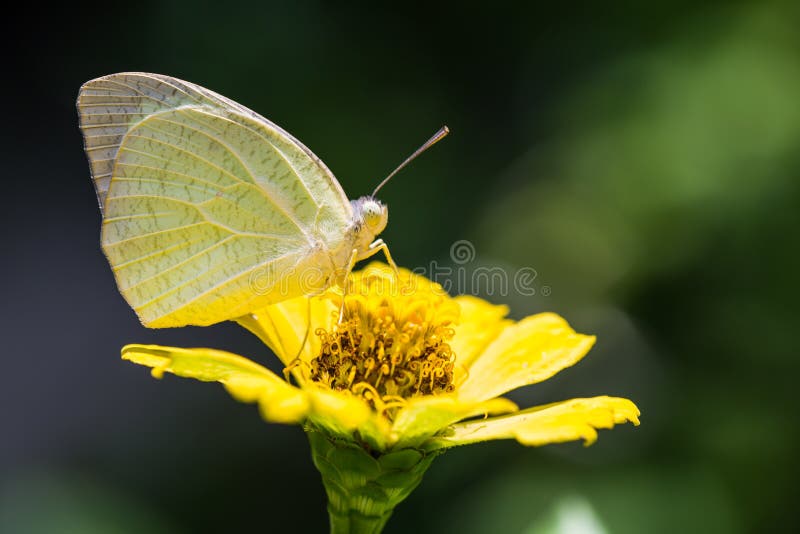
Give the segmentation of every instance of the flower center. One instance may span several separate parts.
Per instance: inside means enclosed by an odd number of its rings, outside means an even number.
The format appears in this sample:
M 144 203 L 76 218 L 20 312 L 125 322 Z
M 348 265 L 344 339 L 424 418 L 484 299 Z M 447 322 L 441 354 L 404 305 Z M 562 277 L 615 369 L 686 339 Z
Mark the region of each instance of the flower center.
M 417 301 L 403 307 L 391 299 L 348 298 L 343 319 L 335 324 L 330 331 L 320 328 L 315 331 L 321 342 L 321 351 L 311 362 L 311 379 L 335 390 L 348 390 L 365 398 L 380 412 L 404 403 L 404 399 L 421 395 L 433 395 L 453 391 L 455 356 L 448 343 L 454 334 L 449 317 L 437 320 L 436 308 L 425 301 Z

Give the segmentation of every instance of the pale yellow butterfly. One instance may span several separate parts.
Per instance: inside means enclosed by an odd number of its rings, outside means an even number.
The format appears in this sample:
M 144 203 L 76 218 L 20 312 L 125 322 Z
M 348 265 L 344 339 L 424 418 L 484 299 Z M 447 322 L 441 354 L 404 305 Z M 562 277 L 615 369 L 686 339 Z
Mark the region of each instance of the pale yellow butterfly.
M 103 218 L 100 244 L 113 269 L 120 291 L 145 326 L 156 328 L 211 324 L 235 318 L 284 299 L 322 292 L 350 271 L 356 262 L 382 251 L 393 265 L 386 243 L 376 238 L 388 223 L 388 208 L 373 197 L 378 189 L 413 158 L 448 133 L 445 126 L 378 186 L 373 194 L 350 202 L 330 170 L 306 147 L 281 128 L 247 108 L 198 85 L 167 76 L 147 73 L 118 73 L 91 80 L 81 87 L 77 104 L 84 143 Z

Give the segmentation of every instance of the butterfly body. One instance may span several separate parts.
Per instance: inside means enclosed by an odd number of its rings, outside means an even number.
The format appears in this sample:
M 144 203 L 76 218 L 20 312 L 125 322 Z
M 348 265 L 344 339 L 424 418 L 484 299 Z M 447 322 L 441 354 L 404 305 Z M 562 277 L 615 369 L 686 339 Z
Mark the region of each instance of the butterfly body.
M 207 325 L 238 317 L 280 300 L 317 293 L 332 285 L 358 261 L 387 248 L 376 236 L 387 226 L 387 207 L 369 196 L 350 201 L 330 171 L 309 149 L 276 125 L 239 104 L 199 86 L 170 77 L 144 73 L 121 73 L 98 78 L 83 85 L 78 98 L 80 123 L 103 219 L 100 242 L 113 270 L 120 291 L 145 325 L 154 328 L 189 325 Z

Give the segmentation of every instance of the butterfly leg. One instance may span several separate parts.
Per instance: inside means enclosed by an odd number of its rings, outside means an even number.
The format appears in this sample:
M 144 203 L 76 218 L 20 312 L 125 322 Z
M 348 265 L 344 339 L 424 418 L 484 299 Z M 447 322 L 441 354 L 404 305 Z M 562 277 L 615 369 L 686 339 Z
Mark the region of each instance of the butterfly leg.
M 294 359 L 283 369 L 284 377 L 288 383 L 290 380 L 290 374 L 293 369 L 304 364 L 308 367 L 308 363 L 301 358 L 305 347 L 309 339 L 312 324 L 311 315 L 312 298 L 321 294 L 326 290 L 320 290 L 306 295 L 306 326 L 304 336 Z
M 387 261 L 392 268 L 395 274 L 397 280 L 399 280 L 399 270 L 389 251 L 388 245 L 381 239 L 378 239 L 371 243 L 367 249 L 359 254 L 357 249 L 352 250 L 347 266 L 343 274 L 342 283 L 343 292 L 342 301 L 339 314 L 339 323 L 343 322 L 345 305 L 345 297 L 347 296 L 349 287 L 349 276 L 357 262 L 371 257 L 381 252 L 383 253 Z
M 395 278 L 399 283 L 400 279 L 400 274 L 397 265 L 392 257 L 387 244 L 381 239 L 377 239 L 369 245 L 368 249 L 362 256 L 357 259 L 361 260 L 366 259 L 375 255 L 381 252 L 383 253 L 388 263 L 394 271 Z
M 339 317 L 338 322 L 341 323 L 344 317 L 345 303 L 345 299 L 348 293 L 349 283 L 349 276 L 359 259 L 357 249 L 353 249 L 350 256 L 342 281 L 342 298 L 339 313 Z
M 378 239 L 370 244 L 368 248 L 362 256 L 357 259 L 361 260 L 369 258 L 379 253 L 383 253 L 388 263 L 392 268 L 399 280 L 399 271 L 397 265 L 392 257 L 387 244 L 382 239 Z
M 301 360 L 301 356 L 308 340 L 311 327 L 311 298 L 306 298 L 307 305 L 306 316 L 306 326 L 304 336 L 297 354 L 295 360 Z

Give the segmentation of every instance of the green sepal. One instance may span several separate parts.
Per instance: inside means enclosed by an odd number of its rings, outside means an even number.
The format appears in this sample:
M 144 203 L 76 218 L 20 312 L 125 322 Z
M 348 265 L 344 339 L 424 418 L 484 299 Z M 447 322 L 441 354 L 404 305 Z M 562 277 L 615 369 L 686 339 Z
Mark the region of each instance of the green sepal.
M 328 498 L 328 507 L 332 534 L 380 534 L 396 506 L 406 498 L 421 481 L 424 474 L 440 450 L 432 452 L 411 448 L 372 454 L 356 442 L 338 438 L 312 427 L 307 427 L 306 432 L 310 442 L 313 461 L 321 474 Z

